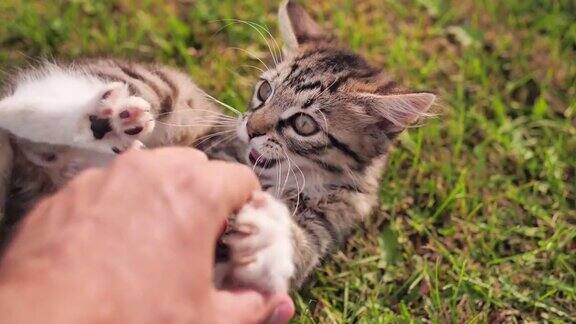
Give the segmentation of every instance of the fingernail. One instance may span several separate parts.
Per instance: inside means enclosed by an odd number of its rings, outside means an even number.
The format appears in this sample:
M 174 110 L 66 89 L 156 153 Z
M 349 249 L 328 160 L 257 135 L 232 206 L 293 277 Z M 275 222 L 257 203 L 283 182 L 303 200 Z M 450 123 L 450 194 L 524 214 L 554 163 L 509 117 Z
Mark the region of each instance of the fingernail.
M 291 307 L 289 304 L 285 302 L 276 307 L 270 318 L 271 319 L 267 322 L 270 324 L 283 324 L 287 323 L 290 319 Z

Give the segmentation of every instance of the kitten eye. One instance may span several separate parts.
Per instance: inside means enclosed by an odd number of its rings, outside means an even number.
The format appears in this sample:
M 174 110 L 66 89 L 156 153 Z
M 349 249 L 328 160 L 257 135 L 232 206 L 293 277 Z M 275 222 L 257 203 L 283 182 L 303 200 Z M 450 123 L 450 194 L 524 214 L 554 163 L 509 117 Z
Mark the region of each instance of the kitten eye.
M 257 97 L 260 101 L 264 102 L 265 101 L 269 98 L 272 93 L 272 89 L 271 85 L 267 80 L 263 80 L 259 87 L 257 91 Z
M 292 118 L 292 127 L 299 135 L 304 136 L 310 136 L 316 134 L 319 130 L 318 124 L 313 118 L 308 115 L 304 114 L 300 114 Z

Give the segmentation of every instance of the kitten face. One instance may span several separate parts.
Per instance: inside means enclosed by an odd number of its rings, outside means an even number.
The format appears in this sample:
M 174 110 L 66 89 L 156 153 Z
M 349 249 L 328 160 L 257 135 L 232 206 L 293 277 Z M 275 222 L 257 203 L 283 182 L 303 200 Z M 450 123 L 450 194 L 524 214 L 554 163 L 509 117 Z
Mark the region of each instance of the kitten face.
M 360 56 L 342 47 L 313 21 L 300 6 L 288 1 L 280 10 L 280 24 L 286 47 L 284 61 L 274 68 L 264 73 L 256 86 L 250 105 L 239 130 L 240 137 L 250 142 L 249 161 L 262 172 L 275 173 L 277 168 L 289 168 L 288 164 L 296 165 L 302 169 L 315 170 L 334 175 L 344 175 L 362 171 L 372 160 L 385 154 L 392 139 L 400 132 L 425 114 L 434 99 L 434 95 L 426 93 L 411 93 L 397 86 L 395 82 L 380 70 L 373 67 Z
M 362 147 L 370 120 L 357 111 L 351 93 L 343 91 L 344 81 L 352 74 L 363 74 L 374 73 L 360 57 L 332 49 L 321 52 L 313 48 L 306 51 L 298 51 L 275 68 L 263 74 L 255 89 L 250 108 L 243 123 L 245 136 L 250 142 L 252 150 L 250 161 L 259 168 L 268 169 L 291 160 L 300 165 L 319 166 L 330 172 L 342 172 L 345 167 L 355 168 L 368 161 L 361 157 L 375 154 L 365 154 Z M 336 159 L 341 162 L 338 166 L 331 161 Z

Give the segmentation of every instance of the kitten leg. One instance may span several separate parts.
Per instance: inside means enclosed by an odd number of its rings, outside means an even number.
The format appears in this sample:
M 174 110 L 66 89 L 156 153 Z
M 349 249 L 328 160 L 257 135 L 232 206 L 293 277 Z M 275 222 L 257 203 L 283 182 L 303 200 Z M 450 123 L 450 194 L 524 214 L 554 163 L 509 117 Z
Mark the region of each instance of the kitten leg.
M 81 105 L 77 105 L 71 106 L 66 102 L 49 98 L 28 97 L 24 98 L 18 97 L 9 97 L 0 101 L 0 128 L 15 136 L 35 142 L 41 142 L 58 145 L 84 146 L 94 142 L 93 137 L 90 131 L 89 123 L 85 117 L 89 111 L 91 111 L 96 101 L 94 98 L 90 98 Z
M 115 82 L 106 85 L 94 85 L 94 90 L 75 95 L 53 98 L 41 93 L 37 97 L 26 93 L 17 93 L 0 101 L 0 127 L 18 137 L 34 142 L 70 146 L 83 149 L 97 150 L 102 152 L 123 151 L 136 145 L 141 146 L 140 140 L 149 134 L 154 129 L 154 121 L 149 103 L 140 97 L 131 96 L 125 83 Z M 81 84 L 82 78 L 71 80 L 72 84 Z M 40 90 L 44 81 L 38 80 L 37 85 Z
M 267 193 L 255 192 L 250 203 L 243 207 L 236 217 L 231 225 L 231 231 L 223 237 L 223 241 L 230 246 L 230 270 L 227 282 L 234 286 L 244 286 L 253 287 L 268 292 L 287 292 L 289 288 L 289 282 L 294 272 L 293 251 L 290 222 L 291 224 L 290 214 L 286 206 Z

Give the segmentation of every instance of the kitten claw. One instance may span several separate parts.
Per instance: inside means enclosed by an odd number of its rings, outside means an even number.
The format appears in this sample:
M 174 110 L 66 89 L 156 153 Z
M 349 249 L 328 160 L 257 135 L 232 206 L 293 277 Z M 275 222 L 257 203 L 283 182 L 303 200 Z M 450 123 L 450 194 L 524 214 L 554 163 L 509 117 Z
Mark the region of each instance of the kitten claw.
M 143 127 L 139 126 L 137 127 L 133 127 L 135 128 L 128 129 L 124 131 L 125 134 L 133 136 L 138 134 L 142 132 L 144 129 Z

